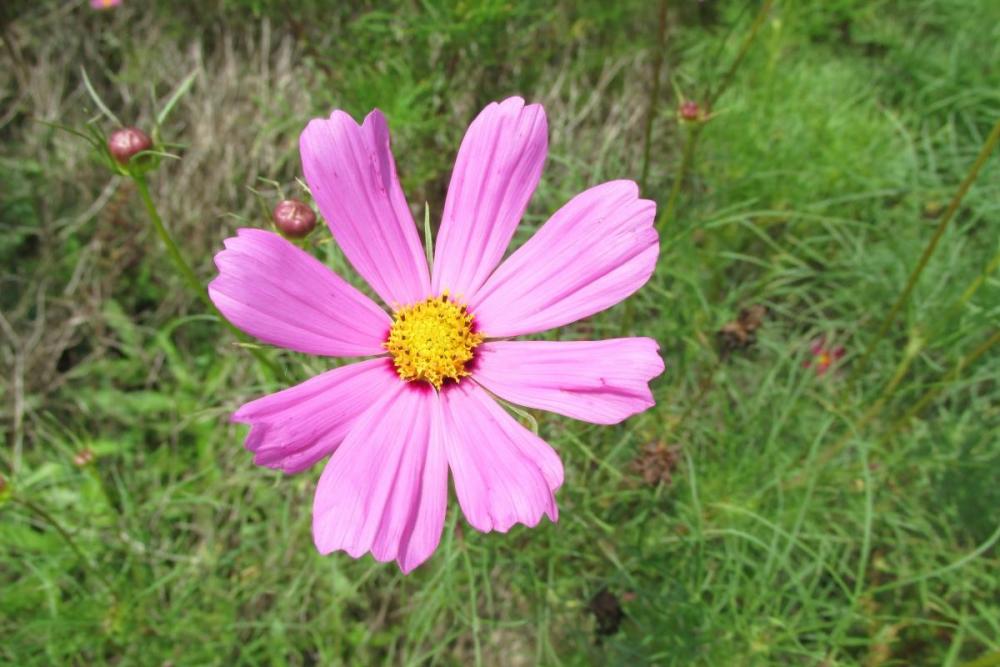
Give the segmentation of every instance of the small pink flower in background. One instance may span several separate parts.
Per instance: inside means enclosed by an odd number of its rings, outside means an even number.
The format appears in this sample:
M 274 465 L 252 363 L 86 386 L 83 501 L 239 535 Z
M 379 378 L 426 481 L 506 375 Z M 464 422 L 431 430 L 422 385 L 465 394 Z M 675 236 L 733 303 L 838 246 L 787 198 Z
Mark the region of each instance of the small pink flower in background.
M 825 338 L 820 338 L 812 343 L 810 350 L 813 359 L 807 359 L 803 361 L 803 368 L 813 367 L 818 376 L 824 375 L 834 363 L 841 359 L 845 355 L 845 350 L 842 346 L 838 346 L 831 348 L 827 346 Z
M 123 0 L 90 0 L 90 6 L 94 9 L 104 10 L 113 8 L 118 6 L 122 4 Z
M 385 117 L 374 109 L 360 125 L 342 111 L 310 122 L 299 139 L 304 173 L 316 203 L 349 261 L 388 308 L 388 312 L 314 258 L 273 232 L 242 228 L 215 258 L 220 273 L 208 288 L 213 301 L 232 323 L 265 342 L 312 355 L 374 357 L 325 372 L 301 384 L 243 405 L 231 419 L 252 425 L 246 443 L 256 463 L 294 474 L 328 457 L 313 504 L 313 537 L 321 554 L 342 550 L 357 558 L 369 551 L 378 561 L 396 560 L 405 573 L 424 562 L 438 546 L 446 513 L 449 469 L 462 511 L 474 529 L 505 532 L 515 524 L 536 525 L 543 515 L 558 519 L 555 493 L 563 481 L 563 466 L 554 449 L 508 414 L 492 397 L 600 424 L 614 424 L 655 404 L 647 383 L 664 370 L 657 343 L 649 337 L 567 342 L 508 340 L 571 323 L 615 305 L 644 285 L 655 267 L 659 247 L 654 225 L 655 203 L 641 199 L 632 181 L 611 181 L 578 194 L 559 210 L 522 247 L 500 262 L 539 181 L 547 152 L 547 123 L 543 107 L 512 98 L 486 106 L 468 129 L 457 155 L 430 270 L 396 173 Z

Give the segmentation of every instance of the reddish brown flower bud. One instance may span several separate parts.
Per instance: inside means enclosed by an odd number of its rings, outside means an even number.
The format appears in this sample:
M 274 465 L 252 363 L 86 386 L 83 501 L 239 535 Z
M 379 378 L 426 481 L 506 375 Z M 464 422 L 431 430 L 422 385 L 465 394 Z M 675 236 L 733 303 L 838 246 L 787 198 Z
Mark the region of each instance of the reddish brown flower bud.
M 306 203 L 295 199 L 287 199 L 278 203 L 273 212 L 273 219 L 276 226 L 283 235 L 290 238 L 297 239 L 306 237 L 316 226 L 316 215 Z
M 687 100 L 682 103 L 679 110 L 680 117 L 686 121 L 697 121 L 702 119 L 702 112 L 698 103 L 692 100 Z
M 110 135 L 108 142 L 108 148 L 114 159 L 120 164 L 125 165 L 137 154 L 143 151 L 149 150 L 154 146 L 150 137 L 140 130 L 133 127 L 128 127 L 117 130 Z
M 95 456 L 93 450 L 86 448 L 76 454 L 73 459 L 73 462 L 76 466 L 81 467 L 85 466 L 93 461 Z

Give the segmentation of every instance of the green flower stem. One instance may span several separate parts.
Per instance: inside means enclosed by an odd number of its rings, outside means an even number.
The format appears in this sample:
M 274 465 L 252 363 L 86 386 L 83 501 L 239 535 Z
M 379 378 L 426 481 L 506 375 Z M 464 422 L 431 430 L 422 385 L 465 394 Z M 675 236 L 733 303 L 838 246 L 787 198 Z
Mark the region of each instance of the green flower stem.
M 848 382 L 848 387 L 852 387 L 865 368 L 875 348 L 885 335 L 899 313 L 906 304 L 920 276 L 928 263 L 945 231 L 969 189 L 976 180 L 981 169 L 1000 140 L 1000 121 L 998 121 L 985 141 L 976 160 L 957 190 L 930 240 L 928 242 L 920 259 L 910 275 L 907 283 L 881 324 L 874 337 L 865 349 L 860 359 L 854 367 Z
M 661 0 L 658 16 L 657 48 L 653 55 L 652 72 L 652 85 L 650 89 L 650 94 L 644 131 L 644 143 L 643 160 L 640 181 L 640 190 L 645 192 L 646 188 L 650 162 L 653 125 L 659 101 L 660 81 L 666 38 L 667 0 Z
M 729 86 L 757 36 L 772 8 L 775 0 L 764 0 L 734 59 L 724 74 L 718 86 L 710 92 L 704 102 L 704 112 L 710 114 L 715 104 Z M 666 225 L 673 217 L 682 186 L 693 164 L 697 144 L 705 125 L 705 121 L 698 121 L 692 127 L 687 136 L 680 164 L 665 206 L 657 226 L 661 236 Z
M 912 363 L 919 354 L 922 344 L 921 340 L 915 338 L 907 348 L 906 353 L 898 365 L 891 379 L 883 389 L 879 396 L 861 416 L 851 424 L 850 428 L 818 457 L 816 465 L 811 469 L 822 469 L 847 445 L 853 435 L 858 433 L 880 414 L 885 406 L 895 393 L 896 389 L 905 377 Z
M 660 96 L 660 80 L 664 53 L 666 49 L 667 0 L 661 0 L 658 15 L 657 47 L 653 55 L 652 72 L 652 81 L 644 130 L 644 138 L 643 159 L 640 180 L 640 193 L 646 193 L 651 153 L 651 148 L 654 120 L 657 114 L 657 109 Z M 634 319 L 634 306 L 632 300 L 627 300 L 624 305 L 620 329 L 620 335 L 624 336 L 631 330 Z
M 664 234 L 667 223 L 673 218 L 674 213 L 682 185 L 687 179 L 688 174 L 693 164 L 695 151 L 700 134 L 704 125 L 700 122 L 693 126 L 687 134 L 682 155 L 682 159 L 675 175 L 670 193 L 663 211 L 659 217 L 657 228 L 660 237 Z
M 665 428 L 664 438 L 669 440 L 687 420 L 702 403 L 703 399 L 714 386 L 714 381 L 717 372 L 722 365 L 722 357 L 718 356 L 708 373 L 701 380 L 696 394 L 682 413 L 672 424 L 668 424 Z
M 148 214 L 173 263 L 187 285 L 210 311 L 216 314 L 220 320 L 237 338 L 240 342 L 251 344 L 250 340 L 245 334 L 230 323 L 214 304 L 191 267 L 182 256 L 176 243 L 167 229 L 151 197 L 145 175 L 132 175 Z M 268 372 L 272 379 L 280 372 L 274 362 L 264 354 L 261 349 L 247 345 L 247 348 Z
M 995 667 L 1000 666 L 1000 651 L 996 651 L 982 656 L 969 662 L 964 663 L 959 667 Z
M 1000 328 L 985 341 L 963 358 L 959 362 L 945 377 L 942 382 L 938 383 L 930 389 L 901 416 L 894 422 L 886 437 L 899 430 L 937 397 L 943 389 L 960 376 L 961 372 L 988 351 L 1000 341 Z
M 176 243 L 165 226 L 151 197 L 145 175 L 136 175 L 134 179 L 148 214 L 175 267 L 188 286 L 209 309 L 218 312 L 190 265 L 184 259 Z
M 718 86 L 708 97 L 706 101 L 706 111 L 710 113 L 715 103 L 728 87 L 738 69 L 748 52 L 759 31 L 770 12 L 775 0 L 764 0 L 746 36 L 729 68 L 723 76 Z
M 963 307 L 972 297 L 985 281 L 987 277 L 996 271 L 1000 266 L 1000 252 L 998 252 L 980 275 L 976 277 L 963 293 L 953 306 L 953 310 Z
M 83 552 L 69 533 L 54 517 L 41 507 L 30 501 L 16 496 L 10 500 L 23 506 L 53 528 L 67 544 L 75 554 L 88 572 L 93 575 L 105 586 L 109 593 L 114 597 L 113 587 L 111 582 L 90 560 Z
M 704 120 L 693 124 L 686 137 L 681 161 L 676 172 L 666 204 L 660 213 L 655 226 L 662 239 L 667 224 L 673 217 L 683 184 L 686 180 L 693 165 L 698 141 L 705 124 Z M 705 99 L 705 111 L 711 114 L 711 109 L 728 87 L 770 12 L 775 0 L 765 0 L 757 14 L 735 57 L 716 88 Z M 650 145 L 652 109 L 647 120 L 646 141 L 642 175 L 642 181 L 644 186 L 647 174 Z M 625 304 L 621 330 L 622 336 L 631 328 L 633 319 L 633 310 L 630 301 Z M 655 76 L 653 83 L 654 96 L 658 94 L 659 82 L 659 53 L 658 60 L 654 62 Z M 665 28 L 665 2 L 661 10 L 661 30 Z
M 956 366 L 918 400 L 902 415 L 894 421 L 879 441 L 881 446 L 895 433 L 901 430 L 908 422 L 925 408 L 972 363 L 982 356 L 1000 341 L 1000 328 L 989 337 L 989 338 L 960 360 Z M 837 441 L 821 454 L 813 468 L 824 468 L 841 449 L 846 446 L 852 435 L 856 434 L 882 412 L 882 410 L 907 372 L 911 363 L 919 351 L 919 345 L 910 345 L 907 354 L 900 363 L 892 379 L 883 390 L 878 400 Z M 790 488 L 804 483 L 805 475 L 799 475 L 791 480 Z

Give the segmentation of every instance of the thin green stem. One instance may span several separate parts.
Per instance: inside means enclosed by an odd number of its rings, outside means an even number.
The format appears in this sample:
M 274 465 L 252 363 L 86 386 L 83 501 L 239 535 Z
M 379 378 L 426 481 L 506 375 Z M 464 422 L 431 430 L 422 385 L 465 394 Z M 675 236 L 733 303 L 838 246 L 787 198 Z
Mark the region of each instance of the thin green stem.
M 660 93 L 660 81 L 666 37 L 667 0 L 661 0 L 658 15 L 657 45 L 653 55 L 652 80 L 644 131 L 644 139 L 643 160 L 640 179 L 640 192 L 646 192 L 651 156 L 651 149 L 654 120 L 656 116 Z M 624 305 L 620 329 L 620 335 L 625 336 L 632 327 L 634 319 L 634 304 L 632 300 L 627 300 Z
M 644 131 L 644 147 L 643 160 L 640 181 L 640 190 L 645 192 L 647 185 L 651 153 L 651 147 L 654 121 L 657 111 L 660 93 L 660 82 L 663 59 L 665 49 L 667 17 L 667 0 L 661 0 L 658 16 L 657 46 L 653 55 L 652 72 L 652 86 L 651 86 Z
M 179 248 L 168 231 L 151 197 L 145 175 L 136 175 L 134 179 L 146 209 L 147 213 L 177 270 L 188 286 L 205 305 L 214 312 L 218 312 L 190 265 L 186 261 L 181 254 Z
M 1000 651 L 987 654 L 968 662 L 962 664 L 960 667 L 995 667 L 1000 666 Z
M 908 347 L 905 355 L 898 365 L 891 379 L 883 389 L 878 398 L 835 442 L 818 456 L 813 470 L 825 467 L 848 443 L 853 435 L 858 433 L 880 414 L 885 406 L 895 393 L 896 389 L 905 377 L 912 363 L 918 355 L 922 344 L 921 340 L 915 340 Z M 805 477 L 801 475 L 794 482 L 801 482 Z
M 680 193 L 681 188 L 686 179 L 694 159 L 695 150 L 703 125 L 700 123 L 693 126 L 687 134 L 683 150 L 682 159 L 676 172 L 667 202 L 657 224 L 659 234 L 662 235 L 668 222 L 672 219 Z
M 673 433 L 677 432 L 700 405 L 702 401 L 709 391 L 714 385 L 715 376 L 723 362 L 721 357 L 718 357 L 707 375 L 702 379 L 697 393 L 693 400 L 691 400 L 685 410 L 672 424 L 667 426 L 664 438 L 669 439 Z
M 888 331 L 898 314 L 906 304 L 919 278 L 929 261 L 955 213 L 1000 139 L 1000 120 L 995 125 L 985 141 L 976 160 L 971 167 L 949 204 L 917 264 L 911 273 L 905 286 L 879 327 L 874 337 L 865 349 L 860 359 L 855 365 L 847 385 L 852 387 L 867 365 L 873 351 Z
M 963 370 L 983 355 L 1000 341 L 1000 328 L 970 353 L 961 359 L 954 369 L 945 376 L 940 383 L 930 389 L 901 416 L 894 423 L 890 429 L 887 437 L 900 429 L 911 419 L 918 414 L 937 397 L 940 392 L 959 376 Z
M 44 509 L 32 502 L 15 496 L 12 501 L 23 506 L 36 515 L 56 531 L 76 555 L 86 570 L 100 580 L 112 596 L 114 595 L 112 582 L 92 563 L 79 547 L 74 539 L 58 521 Z
M 192 268 L 183 257 L 176 243 L 164 223 L 149 192 L 148 184 L 144 175 L 138 174 L 133 177 L 150 219 L 176 268 L 184 281 L 206 307 L 212 312 L 217 315 L 221 322 L 243 343 L 251 343 L 250 339 L 241 331 L 229 322 L 214 304 Z M 274 362 L 259 349 L 255 347 L 247 347 L 262 366 L 268 370 L 272 378 L 280 372 Z
M 667 202 L 659 218 L 657 228 L 661 235 L 666 225 L 673 217 L 682 187 L 694 162 L 696 149 L 705 121 L 698 121 L 692 125 L 686 139 L 681 162 L 676 173 Z M 734 59 L 716 87 L 710 92 L 704 101 L 704 111 L 707 115 L 727 89 L 757 36 L 772 8 L 775 0 L 765 0 L 757 14 Z
M 998 252 L 984 269 L 982 273 L 974 279 L 958 299 L 952 304 L 942 321 L 946 321 L 950 320 L 952 315 L 966 305 L 979 288 L 982 286 L 987 278 L 1000 267 L 1000 252 Z
M 656 224 L 658 233 L 662 237 L 667 224 L 673 218 L 682 188 L 694 163 L 697 144 L 706 121 L 699 121 L 690 125 L 685 141 L 681 161 L 676 172 L 666 204 L 659 215 Z M 775 0 L 764 0 L 734 59 L 726 71 L 717 87 L 709 93 L 705 101 L 705 112 L 710 113 L 712 108 L 731 83 L 736 72 L 743 61 L 772 8 Z M 711 381 L 703 385 L 698 397 L 681 418 L 677 426 L 684 421 L 711 385 Z M 631 311 L 626 309 L 622 330 L 623 334 L 631 325 Z M 715 364 L 710 378 L 714 376 L 719 364 Z
M 983 355 L 1000 341 L 1000 330 L 997 330 L 985 341 L 967 355 L 933 387 L 929 390 L 901 416 L 895 420 L 879 441 L 884 443 L 892 435 L 900 430 L 915 416 L 925 408 L 952 382 L 971 364 Z M 852 436 L 878 416 L 907 372 L 910 365 L 919 351 L 918 346 L 911 346 L 910 350 L 900 363 L 891 381 L 884 389 L 878 400 L 854 423 L 853 427 L 846 432 L 817 459 L 817 467 L 822 468 L 846 445 Z M 792 481 L 793 486 L 803 481 L 803 476 L 799 476 Z
M 478 615 L 477 594 L 475 582 L 475 577 L 468 551 L 469 547 L 466 541 L 462 546 L 462 556 L 466 571 L 469 578 L 469 598 L 470 612 L 472 623 L 472 631 L 474 647 L 475 665 L 482 665 L 482 653 L 480 641 L 480 620 Z
M 732 63 L 721 79 L 719 84 L 706 100 L 706 112 L 710 112 L 715 103 L 728 87 L 738 69 L 748 52 L 759 31 L 771 10 L 775 0 L 765 0 L 757 14 Z

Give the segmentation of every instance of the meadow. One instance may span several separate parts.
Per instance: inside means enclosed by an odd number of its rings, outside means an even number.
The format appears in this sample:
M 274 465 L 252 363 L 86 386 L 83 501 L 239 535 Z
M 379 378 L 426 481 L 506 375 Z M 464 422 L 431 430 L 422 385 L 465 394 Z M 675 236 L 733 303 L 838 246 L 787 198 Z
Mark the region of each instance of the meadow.
M 14 665 L 913 665 L 1000 666 L 1000 247 L 1000 91 L 1000 4 L 994 0 L 421 1 L 133 0 L 101 12 L 83 2 L 6 0 L 0 8 L 0 599 L 0 663 Z M 388 118 L 398 171 L 415 219 L 437 228 L 456 152 L 466 127 L 487 103 L 514 95 L 545 105 L 550 149 L 542 179 L 514 240 L 515 248 L 573 195 L 606 180 L 632 178 L 656 205 L 661 254 L 653 278 L 626 302 L 550 335 L 573 340 L 647 335 L 658 341 L 666 370 L 652 382 L 656 406 L 615 426 L 598 426 L 531 409 L 517 414 L 558 452 L 566 469 L 557 522 L 484 534 L 470 528 L 451 493 L 442 542 L 431 559 L 406 576 L 393 563 L 316 553 L 309 519 L 320 466 L 293 476 L 254 465 L 243 444 L 247 428 L 227 419 L 238 406 L 340 363 L 236 339 L 178 273 L 148 214 L 152 203 L 202 286 L 217 274 L 212 258 L 237 227 L 271 228 L 269 209 L 286 195 L 306 199 L 297 138 L 310 119 L 340 108 L 359 119 L 377 106 Z M 119 128 L 110 116 L 153 134 L 158 150 L 146 200 L 136 181 L 113 171 L 86 138 Z M 303 246 L 359 289 L 366 289 L 322 223 Z

